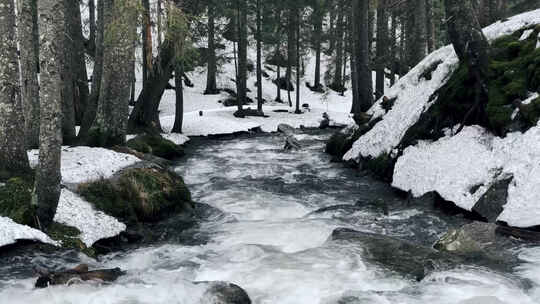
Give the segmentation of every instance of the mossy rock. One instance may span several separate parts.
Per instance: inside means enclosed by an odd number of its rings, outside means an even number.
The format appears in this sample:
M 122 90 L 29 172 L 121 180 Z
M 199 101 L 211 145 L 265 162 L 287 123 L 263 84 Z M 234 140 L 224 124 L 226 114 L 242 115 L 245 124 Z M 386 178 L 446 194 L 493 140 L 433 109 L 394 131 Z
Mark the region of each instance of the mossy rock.
M 23 178 L 16 177 L 18 178 L 12 178 L 7 181 L 4 186 L 0 187 L 0 216 L 8 217 L 20 224 L 35 227 L 35 209 L 31 204 L 31 199 L 33 188 L 33 181 Z
M 151 154 L 163 158 L 170 160 L 179 158 L 185 155 L 184 150 L 182 146 L 178 145 L 171 141 L 166 139 L 161 136 L 157 135 L 143 134 L 145 135 L 140 135 L 128 141 L 126 144 L 128 147 L 139 152 L 144 153 Z
M 491 43 L 489 54 L 489 63 L 487 76 L 488 94 L 484 103 L 485 107 L 470 117 L 465 125 L 479 125 L 501 136 L 513 130 L 512 114 L 515 109 L 515 100 L 525 100 L 529 92 L 540 91 L 540 49 L 536 49 L 536 43 L 540 27 L 534 26 L 528 28 L 535 30 L 529 38 L 522 41 L 518 40 L 525 29 L 521 29 L 512 34 L 497 39 Z M 447 83 L 432 96 L 432 100 L 437 99 L 435 103 L 426 112 L 422 114 L 418 122 L 407 131 L 400 145 L 400 150 L 421 140 L 436 140 L 445 135 L 444 130 L 462 124 L 465 116 L 473 108 L 476 98 L 476 88 L 474 79 L 470 74 L 465 64 L 460 64 Z M 533 126 L 534 115 L 523 114 L 519 116 L 525 126 L 523 131 Z M 531 109 L 532 113 L 536 112 Z
M 369 158 L 364 160 L 364 167 L 371 172 L 377 177 L 385 181 L 391 182 L 396 161 L 396 160 L 388 154 L 383 154 L 378 157 L 374 158 Z
M 528 124 L 532 125 L 536 125 L 538 122 L 540 118 L 540 98 L 536 98 L 528 104 L 526 105 L 522 105 L 520 108 L 520 112 L 522 117 L 526 120 Z
M 134 168 L 123 171 L 118 178 L 98 181 L 80 185 L 79 192 L 86 200 L 90 202 L 97 208 L 129 225 L 135 225 L 146 222 L 156 222 L 164 219 L 176 213 L 190 211 L 193 206 L 190 192 L 179 175 L 160 168 Z
M 74 249 L 82 252 L 91 257 L 95 257 L 96 253 L 94 248 L 89 248 L 79 239 L 81 232 L 77 228 L 69 226 L 55 222 L 53 222 L 47 229 L 47 234 L 54 240 L 61 242 L 62 247 L 65 248 Z

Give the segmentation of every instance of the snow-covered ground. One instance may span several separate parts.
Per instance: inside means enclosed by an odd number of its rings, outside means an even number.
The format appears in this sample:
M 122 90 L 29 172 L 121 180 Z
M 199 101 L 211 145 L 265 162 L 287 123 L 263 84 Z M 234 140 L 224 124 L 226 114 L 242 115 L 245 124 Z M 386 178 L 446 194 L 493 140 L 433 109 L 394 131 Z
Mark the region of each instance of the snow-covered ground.
M 508 195 L 506 204 L 498 219 L 516 227 L 527 227 L 540 225 L 540 162 L 540 126 L 533 127 L 525 133 L 512 133 L 503 138 L 496 137 L 479 126 L 470 126 L 455 135 L 449 134 L 435 142 L 421 142 L 404 150 L 402 155 L 397 161 L 393 176 L 393 186 L 418 196 L 433 191 L 464 209 L 471 210 L 482 196 L 495 182 L 510 177 L 514 177 L 508 188 Z M 429 97 L 448 80 L 450 73 L 457 67 L 458 61 L 451 45 L 432 53 L 406 76 L 401 79 L 388 93 L 388 97 L 398 97 L 392 110 L 385 114 L 378 102 L 369 112 L 375 116 L 384 118 L 372 130 L 358 140 L 350 151 L 343 158 L 347 160 L 370 156 L 375 157 L 392 151 L 399 143 L 405 133 L 436 100 L 430 103 Z M 490 41 L 530 25 L 540 23 L 540 9 L 512 17 L 504 22 L 498 22 L 484 29 L 484 33 Z M 417 79 L 423 70 L 438 60 L 442 60 L 430 81 Z M 526 102 L 538 97 L 538 93 L 531 93 Z
M 57 243 L 47 236 L 47 235 L 40 231 L 27 226 L 16 223 L 9 218 L 0 216 L 0 247 L 8 245 L 13 244 L 19 240 L 34 240 L 55 245 L 57 245 Z
M 98 240 L 115 236 L 126 229 L 126 225 L 120 222 L 116 219 L 100 211 L 95 210 L 91 204 L 76 194 L 66 189 L 62 189 L 54 221 L 65 225 L 77 228 L 82 233 L 79 237 L 84 244 L 88 247 L 92 246 Z
M 417 122 L 420 117 L 436 100 L 429 101 L 433 93 L 447 82 L 452 72 L 458 67 L 459 61 L 452 46 L 446 46 L 434 52 L 425 58 L 395 85 L 384 94 L 389 98 L 397 97 L 391 110 L 385 114 L 381 106 L 382 98 L 367 112 L 376 118 L 382 116 L 382 120 L 371 130 L 354 143 L 353 148 L 345 154 L 344 160 L 357 160 L 362 157 L 377 157 L 385 153 L 389 153 L 398 145 L 408 129 Z M 528 25 L 540 23 L 540 10 L 536 10 L 515 16 L 503 22 L 499 21 L 487 27 L 483 30 L 488 40 L 492 41 L 499 37 L 510 34 Z M 438 62 L 440 63 L 432 74 L 432 80 L 427 80 L 419 77 L 424 71 Z

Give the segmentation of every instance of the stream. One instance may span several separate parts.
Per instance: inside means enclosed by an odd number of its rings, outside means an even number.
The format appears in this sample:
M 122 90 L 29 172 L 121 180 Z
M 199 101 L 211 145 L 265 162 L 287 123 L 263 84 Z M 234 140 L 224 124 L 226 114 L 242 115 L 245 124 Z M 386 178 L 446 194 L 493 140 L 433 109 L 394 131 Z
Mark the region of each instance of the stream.
M 334 229 L 342 227 L 375 234 L 394 237 L 429 247 L 446 231 L 469 222 L 461 216 L 450 216 L 435 208 L 429 199 L 408 201 L 386 185 L 359 171 L 347 168 L 342 163 L 334 163 L 324 152 L 324 146 L 331 133 L 324 131 L 308 131 L 299 136 L 305 146 L 299 151 L 283 151 L 284 137 L 278 134 L 239 137 L 232 139 L 194 139 L 187 149 L 187 157 L 176 165 L 175 170 L 183 176 L 192 193 L 194 201 L 207 204 L 222 211 L 209 213 L 205 220 L 189 232 L 189 241 L 169 241 L 106 255 L 95 260 L 71 251 L 55 252 L 26 252 L 16 255 L 0 256 L 0 303 L 101 303 L 200 303 L 205 290 L 198 281 L 225 281 L 234 283 L 245 289 L 254 303 L 298 304 L 327 303 L 457 303 L 463 304 L 540 303 L 540 247 L 518 245 L 511 251 L 523 261 L 508 271 L 501 272 L 482 267 L 464 265 L 449 269 L 432 271 L 419 282 L 365 259 L 363 255 L 365 248 L 360 242 L 334 241 L 329 238 Z M 53 269 L 73 266 L 85 262 L 92 268 L 121 268 L 128 273 L 113 284 L 92 283 L 69 286 L 56 286 L 45 289 L 34 289 L 33 265 L 42 265 Z

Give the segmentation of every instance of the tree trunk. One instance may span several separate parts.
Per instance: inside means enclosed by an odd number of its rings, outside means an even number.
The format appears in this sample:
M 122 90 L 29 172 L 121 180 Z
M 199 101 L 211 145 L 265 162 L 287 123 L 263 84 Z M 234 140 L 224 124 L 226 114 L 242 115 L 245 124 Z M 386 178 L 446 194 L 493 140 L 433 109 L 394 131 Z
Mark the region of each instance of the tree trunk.
M 296 70 L 297 70 L 296 77 L 296 106 L 295 113 L 297 114 L 301 114 L 300 107 L 300 51 L 300 34 L 301 20 L 300 11 L 301 11 L 297 4 L 295 9 L 296 11 L 295 16 L 296 16 L 295 20 L 296 34 Z
M 13 0 L 0 0 L 0 30 L 2 34 L 0 37 L 0 150 L 0 179 L 8 178 L 14 176 L 27 174 L 30 170 L 25 147 L 24 124 L 19 82 L 19 74 L 17 58 L 17 49 L 15 27 L 15 9 Z
M 136 7 L 128 1 L 118 0 L 104 0 L 104 38 L 103 68 L 97 114 L 91 129 L 90 145 L 107 147 L 124 144 L 127 131 L 128 106 L 129 102 L 131 85 L 131 71 L 133 63 L 136 19 Z
M 289 86 L 291 82 L 292 76 L 292 68 L 294 63 L 295 51 L 294 44 L 295 40 L 294 13 L 293 8 L 289 7 L 288 11 L 287 26 L 287 57 L 286 84 L 288 96 L 288 102 L 290 107 L 292 107 L 291 89 Z M 289 4 L 289 6 L 295 5 L 293 4 Z
M 153 49 L 152 44 L 152 28 L 150 14 L 150 7 L 149 0 L 142 0 L 143 8 L 143 22 L 142 37 L 143 45 L 142 49 L 143 59 L 143 83 L 147 81 L 151 75 L 147 74 L 152 72 Z
M 37 56 L 39 56 L 38 45 L 34 40 L 37 35 L 37 0 L 18 0 L 18 34 L 20 49 L 20 59 L 22 86 L 21 90 L 24 119 L 24 136 L 27 148 L 37 148 L 39 144 L 39 99 L 38 64 Z
M 178 63 L 175 68 L 174 77 L 175 75 L 175 87 L 176 99 L 175 110 L 176 108 L 175 115 L 175 120 L 174 125 L 171 132 L 174 133 L 182 133 L 183 117 L 183 105 L 184 101 L 183 94 L 183 76 L 184 72 L 182 63 Z
M 206 89 L 204 93 L 209 95 L 218 94 L 216 79 L 217 68 L 216 59 L 215 36 L 215 7 L 213 4 L 209 4 L 208 9 L 208 59 L 207 76 L 207 80 Z
M 157 0 L 156 7 L 157 5 L 157 43 L 158 49 L 161 47 L 162 39 L 162 0 Z
M 92 56 L 95 56 L 96 42 L 96 25 L 95 4 L 95 0 L 88 0 L 89 18 L 89 36 L 88 43 L 86 49 L 88 53 Z
M 354 110 L 355 115 L 356 114 L 367 111 L 371 106 L 373 102 L 373 91 L 372 78 L 370 66 L 369 45 L 369 26 L 368 28 L 369 18 L 368 14 L 369 10 L 369 4 L 367 0 L 354 0 L 355 8 L 356 31 L 355 46 L 356 57 L 355 61 L 357 68 L 357 74 L 358 102 L 357 106 Z
M 426 0 L 426 19 L 427 39 L 427 43 L 428 53 L 432 53 L 435 49 L 435 27 L 433 9 L 433 1 L 435 0 Z
M 237 101 L 238 111 L 241 113 L 243 109 L 242 106 L 246 100 L 247 94 L 247 48 L 248 44 L 247 29 L 247 0 L 237 0 L 239 5 L 239 18 L 238 22 L 239 30 L 238 62 L 238 76 Z
M 67 24 L 70 34 L 69 38 L 72 40 L 73 50 L 73 61 L 72 66 L 74 85 L 74 101 L 75 123 L 80 126 L 82 118 L 88 103 L 89 91 L 88 82 L 88 78 L 85 59 L 84 38 L 82 32 L 82 24 L 80 6 L 77 1 L 66 1 L 67 6 L 66 10 L 69 16 L 66 18 L 68 22 Z
M 260 0 L 257 0 L 256 4 L 257 14 L 257 85 L 257 109 L 259 113 L 263 113 L 262 81 L 262 28 L 261 5 Z
M 64 29 L 63 44 L 64 48 L 63 52 L 64 56 L 61 63 L 62 71 L 63 88 L 62 93 L 62 125 L 63 143 L 68 145 L 73 144 L 76 138 L 75 123 L 76 125 L 75 116 L 74 89 L 75 85 L 74 68 L 75 47 L 71 29 L 72 22 L 71 21 L 70 3 L 73 0 L 63 0 L 64 2 L 63 6 L 64 10 L 62 14 L 64 17 Z
M 78 137 L 79 143 L 85 143 L 88 139 L 89 131 L 94 121 L 96 116 L 100 91 L 103 68 L 103 59 L 104 37 L 104 19 L 103 2 L 106 0 L 98 0 L 98 18 L 96 32 L 94 66 L 92 76 L 92 89 L 84 112 Z
M 45 229 L 50 225 L 54 217 L 60 194 L 60 185 L 61 179 L 60 162 L 62 139 L 62 80 L 61 76 L 63 71 L 61 64 L 64 59 L 64 48 L 63 44 L 65 35 L 64 15 L 65 9 L 63 0 L 38 0 L 40 51 L 40 133 L 39 164 L 36 174 L 34 196 L 33 200 L 37 205 L 36 213 L 39 221 L 38 226 Z
M 396 74 L 398 74 L 397 68 L 398 66 L 398 62 L 397 51 L 398 47 L 397 32 L 397 24 L 398 20 L 397 15 L 393 7 L 391 15 L 391 36 L 390 41 L 391 45 L 391 49 L 389 61 L 391 65 L 391 69 L 390 76 L 391 74 L 390 83 L 392 87 L 395 83 Z
M 457 55 L 461 62 L 466 64 L 470 73 L 475 79 L 476 96 L 475 104 L 464 117 L 463 122 L 459 130 L 470 120 L 473 115 L 475 123 L 487 122 L 485 110 L 485 104 L 487 100 L 487 88 L 486 79 L 488 71 L 488 49 L 489 45 L 486 38 L 483 33 L 479 22 L 474 10 L 471 0 L 445 0 L 446 13 L 449 18 L 448 27 L 448 34 Z
M 315 3 L 316 10 L 314 11 L 315 19 L 313 35 L 314 34 L 315 53 L 316 51 L 315 58 L 316 62 L 315 63 L 315 69 L 314 86 L 315 90 L 320 90 L 322 87 L 320 73 L 321 75 L 321 57 L 322 39 L 322 35 L 324 16 L 324 11 L 323 6 L 319 3 Z
M 387 37 L 388 29 L 387 6 L 387 0 L 379 0 L 377 11 L 377 36 L 376 45 L 377 59 L 376 82 L 376 98 L 378 99 L 384 95 L 385 83 L 385 72 L 386 64 L 388 61 L 388 56 L 387 52 L 388 48 Z
M 426 16 L 426 0 L 416 0 L 415 13 L 415 36 L 413 44 L 413 65 L 415 65 L 425 58 L 427 54 L 427 36 L 426 23 L 427 25 Z
M 343 46 L 344 40 L 343 36 L 344 32 L 344 18 L 343 11 L 341 8 L 338 13 L 337 21 L 336 34 L 336 41 L 335 64 L 334 77 L 332 87 L 335 91 L 340 92 L 343 90 L 342 70 L 343 62 Z M 344 3 L 340 2 L 340 6 Z
M 277 88 L 277 92 L 276 101 L 281 102 L 282 102 L 281 95 L 281 88 L 279 84 L 279 79 L 280 79 L 281 75 L 280 67 L 278 64 L 277 69 L 277 78 L 276 80 L 278 83 L 276 84 Z

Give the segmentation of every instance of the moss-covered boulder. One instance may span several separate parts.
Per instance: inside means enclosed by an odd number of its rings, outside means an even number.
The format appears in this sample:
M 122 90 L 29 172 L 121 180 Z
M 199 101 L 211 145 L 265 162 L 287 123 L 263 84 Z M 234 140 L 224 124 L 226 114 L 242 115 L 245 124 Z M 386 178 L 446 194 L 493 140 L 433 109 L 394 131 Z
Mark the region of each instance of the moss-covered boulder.
M 130 148 L 139 152 L 153 155 L 170 160 L 179 158 L 185 155 L 184 150 L 182 146 L 178 145 L 171 141 L 166 139 L 159 135 L 142 134 L 136 137 L 128 141 L 127 141 L 126 145 Z
M 8 217 L 20 224 L 35 227 L 35 209 L 31 204 L 31 199 L 33 188 L 33 181 L 23 178 L 18 177 L 9 179 L 5 184 L 6 185 L 0 187 L 0 216 Z
M 49 237 L 56 241 L 60 241 L 62 248 L 74 249 L 82 252 L 91 257 L 96 257 L 96 251 L 93 247 L 88 247 L 81 241 L 80 236 L 81 232 L 77 228 L 65 225 L 55 222 L 53 222 L 47 229 L 47 233 Z
M 525 110 L 513 119 L 512 115 L 521 101 L 525 100 L 530 92 L 540 92 L 540 49 L 536 49 L 537 38 L 540 31 L 540 26 L 524 28 L 510 35 L 504 36 L 492 42 L 489 53 L 489 69 L 487 77 L 488 88 L 488 94 L 484 109 L 485 117 L 469 117 L 466 125 L 480 125 L 499 135 L 504 135 L 509 132 L 515 131 L 515 124 L 518 119 L 522 132 L 537 124 L 540 111 L 536 110 L 535 105 L 527 106 Z M 401 149 L 413 144 L 418 140 L 436 140 L 444 136 L 444 130 L 462 124 L 465 116 L 475 104 L 475 82 L 466 65 L 461 64 L 444 86 L 439 89 L 431 98 L 437 101 L 424 113 L 416 124 L 407 131 L 400 146 Z M 528 39 L 519 40 L 525 30 L 533 30 Z
M 96 208 L 116 218 L 130 226 L 135 226 L 140 223 L 160 221 L 176 213 L 191 211 L 193 206 L 190 193 L 181 177 L 170 171 L 157 167 L 149 168 L 133 168 L 122 171 L 117 177 L 107 180 L 101 180 L 94 182 L 80 185 L 78 191 L 82 197 L 93 204 Z

